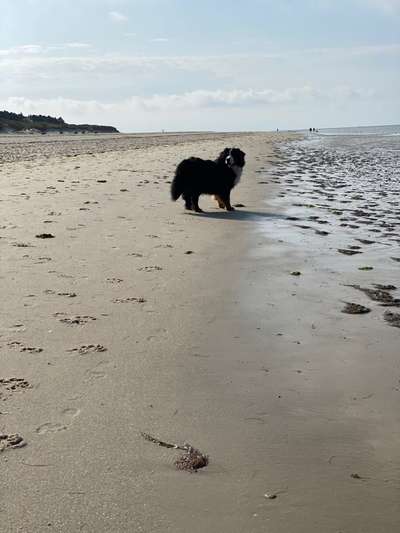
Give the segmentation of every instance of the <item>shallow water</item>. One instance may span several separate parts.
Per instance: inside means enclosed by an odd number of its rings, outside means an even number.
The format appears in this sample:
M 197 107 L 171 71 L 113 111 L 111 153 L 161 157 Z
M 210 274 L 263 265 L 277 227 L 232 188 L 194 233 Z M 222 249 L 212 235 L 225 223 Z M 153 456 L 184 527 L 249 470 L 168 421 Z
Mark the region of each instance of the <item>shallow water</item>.
M 312 210 L 306 218 L 313 223 L 310 229 L 323 229 L 332 231 L 317 225 L 335 226 L 335 232 L 342 228 L 349 235 L 377 241 L 397 248 L 400 243 L 400 136 L 378 135 L 327 136 L 311 135 L 300 141 L 280 145 L 278 149 L 279 159 L 268 174 L 268 178 L 274 182 L 285 184 L 285 189 L 279 194 L 278 201 L 285 197 L 285 205 L 289 200 L 288 214 L 304 219 L 304 208 Z
M 400 308 L 400 195 L 400 136 L 332 136 L 308 135 L 302 140 L 277 145 L 275 164 L 261 171 L 259 184 L 265 184 L 266 202 L 281 216 L 263 220 L 258 227 L 268 239 L 266 247 L 258 248 L 257 253 L 268 261 L 285 253 L 290 257 L 293 265 L 292 271 L 315 283 L 316 298 L 328 285 L 332 285 L 337 296 L 336 306 L 344 301 L 368 305 L 368 296 L 360 295 L 355 286 L 373 290 L 377 284 L 395 286 L 394 299 L 387 307 Z M 383 303 L 374 307 L 372 320 L 384 321 Z M 275 197 L 270 189 L 277 184 Z

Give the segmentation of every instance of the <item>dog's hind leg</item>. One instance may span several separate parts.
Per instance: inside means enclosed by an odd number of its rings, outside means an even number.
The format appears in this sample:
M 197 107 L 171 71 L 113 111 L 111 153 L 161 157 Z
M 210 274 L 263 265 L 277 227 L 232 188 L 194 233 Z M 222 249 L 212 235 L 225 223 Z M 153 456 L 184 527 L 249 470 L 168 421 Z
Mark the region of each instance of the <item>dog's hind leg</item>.
M 198 204 L 199 196 L 200 195 L 194 195 L 193 197 L 192 195 L 192 200 L 193 208 L 195 212 L 201 213 L 204 211 L 202 210 L 201 210 Z
M 220 209 L 225 209 L 225 204 L 221 198 L 220 196 L 216 195 L 214 195 L 214 197 L 217 202 Z
M 226 194 L 221 195 L 221 198 L 227 211 L 233 211 L 235 210 L 232 206 L 230 202 L 230 192 L 224 193 Z

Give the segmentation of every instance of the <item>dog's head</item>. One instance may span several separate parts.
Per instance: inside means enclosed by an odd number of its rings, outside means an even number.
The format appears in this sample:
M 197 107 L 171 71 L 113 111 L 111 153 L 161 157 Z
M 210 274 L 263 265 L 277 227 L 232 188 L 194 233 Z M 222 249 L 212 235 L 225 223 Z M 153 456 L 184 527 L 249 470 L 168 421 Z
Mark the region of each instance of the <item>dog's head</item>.
M 227 166 L 231 167 L 235 166 L 243 168 L 245 164 L 245 153 L 238 148 L 225 148 L 221 153 L 219 157 L 218 156 L 218 161 L 224 162 Z

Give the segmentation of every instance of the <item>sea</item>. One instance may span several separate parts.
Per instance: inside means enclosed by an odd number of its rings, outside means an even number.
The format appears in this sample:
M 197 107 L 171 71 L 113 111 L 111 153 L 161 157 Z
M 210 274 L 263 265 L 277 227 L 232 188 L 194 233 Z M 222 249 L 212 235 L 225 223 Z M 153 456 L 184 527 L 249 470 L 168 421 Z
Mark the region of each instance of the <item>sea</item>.
M 400 125 L 322 129 L 316 132 L 303 131 L 300 140 L 282 143 L 277 146 L 275 164 L 265 172 L 261 183 L 279 183 L 280 187 L 275 200 L 268 199 L 284 216 L 273 228 L 266 226 L 265 230 L 279 238 L 283 238 L 294 245 L 303 246 L 316 238 L 320 239 L 320 249 L 330 253 L 342 253 L 356 256 L 361 263 L 371 258 L 371 253 L 375 252 L 375 258 L 387 257 L 388 264 L 398 268 L 400 261 Z
M 322 129 L 316 132 L 306 132 L 304 140 L 298 143 L 293 148 L 314 157 L 313 172 L 318 172 L 323 175 L 338 176 L 347 181 L 348 186 L 356 186 L 361 192 L 377 194 L 381 197 L 385 197 L 385 193 L 391 191 L 397 196 L 400 192 L 400 125 L 357 127 Z

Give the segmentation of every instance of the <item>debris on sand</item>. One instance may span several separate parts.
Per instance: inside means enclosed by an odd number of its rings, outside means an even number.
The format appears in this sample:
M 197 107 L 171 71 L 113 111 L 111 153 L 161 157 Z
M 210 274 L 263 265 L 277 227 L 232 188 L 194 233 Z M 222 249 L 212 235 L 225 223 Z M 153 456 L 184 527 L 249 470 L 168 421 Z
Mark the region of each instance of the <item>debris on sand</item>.
M 387 323 L 392 326 L 400 328 L 400 313 L 395 313 L 390 311 L 386 311 L 384 314 L 384 318 Z
M 342 254 L 347 255 L 353 255 L 362 253 L 362 252 L 358 250 L 348 249 L 338 249 L 337 251 Z
M 369 271 L 373 270 L 373 267 L 369 266 L 362 266 L 364 267 L 359 267 L 358 270 L 363 271 Z
M 397 290 L 397 287 L 393 285 L 387 284 L 389 285 L 379 284 L 374 284 L 374 287 L 377 289 L 385 291 L 392 291 Z
M 295 271 L 291 272 L 291 275 L 294 276 L 300 276 L 301 274 L 301 272 L 299 271 Z
M 355 239 L 358 241 L 362 243 L 363 244 L 367 245 L 375 243 L 375 241 L 367 239 Z
M 349 302 L 345 302 L 346 304 L 344 308 L 342 309 L 342 313 L 353 314 L 366 314 L 368 313 L 372 310 L 360 304 L 353 303 Z
M 264 494 L 264 498 L 271 500 L 272 500 L 277 498 L 277 494 L 266 494 L 268 493 Z
M 37 233 L 36 238 L 45 239 L 55 238 L 55 236 L 53 234 L 49 233 L 41 233 L 43 234 L 38 234 Z
M 400 299 L 395 299 L 392 295 L 388 290 L 377 289 L 365 288 L 356 284 L 346 285 L 360 291 L 367 295 L 371 300 L 379 302 L 383 306 L 387 306 L 400 307 Z
M 195 472 L 198 470 L 207 466 L 209 462 L 209 458 L 197 449 L 189 445 L 187 451 L 179 457 L 175 462 L 175 466 L 180 470 Z
M 176 459 L 175 463 L 176 469 L 192 472 L 196 472 L 200 469 L 206 467 L 209 463 L 209 457 L 187 443 L 183 445 L 168 443 L 141 431 L 141 436 L 146 440 L 162 447 L 175 449 L 185 452 Z

